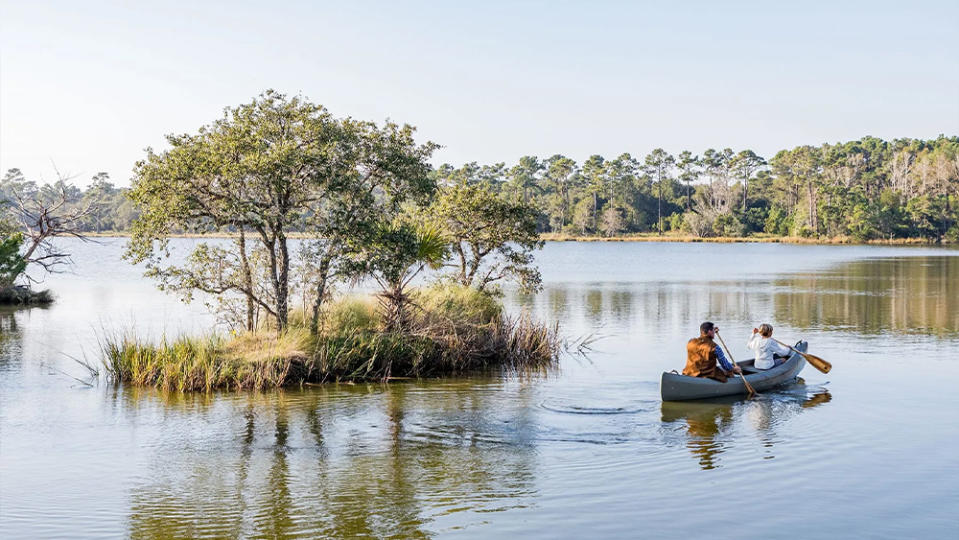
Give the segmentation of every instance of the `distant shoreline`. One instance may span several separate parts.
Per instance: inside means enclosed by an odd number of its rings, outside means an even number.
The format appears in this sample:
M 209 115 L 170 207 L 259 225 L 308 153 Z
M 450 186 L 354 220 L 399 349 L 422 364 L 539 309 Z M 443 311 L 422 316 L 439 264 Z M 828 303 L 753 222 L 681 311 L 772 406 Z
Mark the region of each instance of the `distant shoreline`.
M 544 233 L 539 236 L 543 241 L 554 242 L 661 242 L 684 243 L 772 243 L 818 245 L 878 245 L 901 246 L 954 246 L 959 245 L 944 238 L 940 243 L 923 238 L 876 239 L 863 242 L 846 236 L 810 238 L 802 237 L 782 237 L 766 235 L 760 235 L 745 237 L 699 237 L 687 235 L 644 233 L 622 235 L 609 237 L 601 236 L 583 236 L 558 233 Z M 172 238 L 236 238 L 236 234 L 216 233 L 182 233 L 168 235 Z M 130 238 L 130 232 L 112 232 L 84 233 L 91 238 Z M 287 237 L 295 240 L 309 237 L 302 233 L 290 233 Z
M 920 246 L 950 246 L 955 244 L 945 239 L 939 243 L 923 238 L 876 239 L 863 242 L 846 236 L 813 238 L 799 237 L 759 236 L 739 237 L 700 237 L 685 235 L 680 235 L 645 233 L 607 237 L 599 236 L 582 236 L 553 233 L 545 233 L 540 236 L 542 240 L 556 242 L 662 242 L 685 243 L 774 243 L 820 245 L 886 245 L 905 246 L 909 245 Z

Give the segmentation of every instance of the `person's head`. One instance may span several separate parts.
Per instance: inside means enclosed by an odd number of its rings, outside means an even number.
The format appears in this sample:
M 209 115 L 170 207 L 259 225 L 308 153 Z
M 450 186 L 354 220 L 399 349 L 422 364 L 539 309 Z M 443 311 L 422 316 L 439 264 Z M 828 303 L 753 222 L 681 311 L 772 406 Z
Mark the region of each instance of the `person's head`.
M 764 323 L 759 326 L 759 332 L 762 337 L 768 338 L 772 336 L 773 331 L 773 327 L 766 323 Z
M 719 329 L 711 322 L 706 321 L 702 323 L 700 327 L 701 336 L 707 336 L 711 338 L 715 336 L 715 332 Z

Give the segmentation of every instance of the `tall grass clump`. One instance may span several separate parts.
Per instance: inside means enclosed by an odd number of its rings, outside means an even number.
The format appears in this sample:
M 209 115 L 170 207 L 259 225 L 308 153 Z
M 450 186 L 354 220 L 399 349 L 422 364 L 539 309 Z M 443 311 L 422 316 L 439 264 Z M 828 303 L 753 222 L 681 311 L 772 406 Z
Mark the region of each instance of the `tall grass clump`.
M 323 313 L 320 328 L 320 333 L 332 333 L 337 334 L 375 331 L 383 325 L 382 317 L 377 311 L 377 305 L 374 299 L 370 297 L 347 296 L 327 306 Z
M 508 372 L 525 372 L 549 368 L 557 362 L 561 341 L 557 327 L 538 324 L 527 316 L 507 317 L 497 299 L 489 294 L 463 286 L 447 285 L 416 290 L 411 296 L 412 311 L 404 329 L 387 331 L 375 297 L 346 297 L 325 306 L 317 333 L 310 332 L 306 314 L 291 313 L 289 328 L 279 334 L 269 328 L 228 338 L 213 336 L 199 338 L 181 337 L 149 345 L 131 334 L 113 336 L 103 341 L 106 369 L 116 381 L 180 391 L 208 391 L 216 388 L 255 389 L 332 381 L 363 381 L 444 376 L 496 369 Z
M 125 333 L 106 337 L 101 344 L 104 354 L 106 370 L 116 381 L 125 381 L 140 386 L 153 386 L 164 389 L 187 390 L 211 389 L 222 384 L 223 363 L 221 353 L 223 347 L 222 340 L 216 336 L 200 337 L 179 337 L 171 341 L 164 337 L 159 344 L 145 342 L 132 333 Z
M 411 296 L 413 308 L 406 330 L 399 332 L 384 332 L 381 326 L 369 325 L 359 329 L 355 325 L 338 323 L 347 319 L 330 317 L 327 322 L 325 335 L 318 336 L 317 357 L 326 380 L 361 380 L 442 376 L 497 369 L 513 372 L 544 368 L 555 364 L 562 344 L 557 328 L 536 323 L 526 316 L 514 318 L 505 316 L 498 300 L 490 294 L 466 286 L 446 284 L 417 290 Z M 330 312 L 335 313 L 342 309 L 333 307 Z
M 305 378 L 310 370 L 313 339 L 302 330 L 292 330 L 279 336 L 272 333 L 244 334 L 228 341 L 216 335 L 202 337 L 182 336 L 172 340 L 164 338 L 157 344 L 146 342 L 129 333 L 107 337 L 102 343 L 106 370 L 114 380 L 128 382 L 140 386 L 151 386 L 167 390 L 190 391 L 208 391 L 216 388 L 255 389 L 283 386 Z

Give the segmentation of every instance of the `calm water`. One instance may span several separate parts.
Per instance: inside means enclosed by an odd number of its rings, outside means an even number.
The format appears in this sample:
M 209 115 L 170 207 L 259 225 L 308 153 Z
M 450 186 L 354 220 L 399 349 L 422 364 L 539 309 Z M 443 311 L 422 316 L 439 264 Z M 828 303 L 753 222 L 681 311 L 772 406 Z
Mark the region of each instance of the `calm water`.
M 631 244 L 549 244 L 538 258 L 547 287 L 534 298 L 506 292 L 510 311 L 530 310 L 574 336 L 600 335 L 588 359 L 567 358 L 556 375 L 530 379 L 475 378 L 386 385 L 337 385 L 264 393 L 168 394 L 92 381 L 71 357 L 96 359 L 97 335 L 134 326 L 143 336 L 205 331 L 213 321 L 202 305 L 185 306 L 160 292 L 120 259 L 120 240 L 75 247 L 76 273 L 47 279 L 60 300 L 51 308 L 0 312 L 0 535 L 5 538 L 394 536 L 399 537 L 603 537 L 878 538 L 957 538 L 959 523 L 959 252 L 933 249 L 764 245 Z M 744 343 L 753 325 L 769 321 L 783 340 L 809 339 L 811 351 L 834 363 L 828 376 L 806 367 L 800 383 L 752 400 L 664 405 L 657 394 L 660 372 L 684 366 L 684 344 L 707 318 L 718 323 L 736 358 L 746 358 Z

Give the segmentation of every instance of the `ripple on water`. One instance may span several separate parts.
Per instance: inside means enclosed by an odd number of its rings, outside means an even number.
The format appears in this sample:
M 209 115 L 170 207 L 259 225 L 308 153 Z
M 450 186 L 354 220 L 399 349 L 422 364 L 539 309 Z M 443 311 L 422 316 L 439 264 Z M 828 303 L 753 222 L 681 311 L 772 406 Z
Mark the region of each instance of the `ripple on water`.
M 598 407 L 554 402 L 549 400 L 540 403 L 540 407 L 546 410 L 553 412 L 567 414 L 596 415 L 609 415 L 634 414 L 645 410 L 639 407 L 628 406 L 612 407 Z

